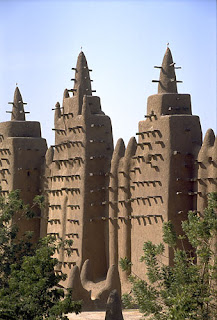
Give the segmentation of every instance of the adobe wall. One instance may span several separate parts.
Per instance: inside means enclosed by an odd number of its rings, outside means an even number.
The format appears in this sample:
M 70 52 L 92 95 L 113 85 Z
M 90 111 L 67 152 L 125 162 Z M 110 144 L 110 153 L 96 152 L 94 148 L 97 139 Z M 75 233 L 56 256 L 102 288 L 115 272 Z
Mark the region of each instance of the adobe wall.
M 29 221 L 17 216 L 14 217 L 20 228 L 20 234 L 27 230 L 34 230 L 36 239 L 49 233 L 59 238 L 73 240 L 70 257 L 62 248 L 54 254 L 60 262 L 58 268 L 68 275 L 68 282 L 63 285 L 74 287 L 75 297 L 84 297 L 91 306 L 97 301 L 105 301 L 110 290 L 115 288 L 120 291 L 120 279 L 123 293 L 129 290 L 128 275 L 118 268 L 120 259 L 126 257 L 132 262 L 132 272 L 144 279 L 146 271 L 139 260 L 143 253 L 143 245 L 145 241 L 162 242 L 162 223 L 171 220 L 177 233 L 182 233 L 181 222 L 186 219 L 189 210 L 196 210 L 201 214 L 207 205 L 207 193 L 217 190 L 217 141 L 212 130 L 208 130 L 201 148 L 202 138 L 199 117 L 192 115 L 190 94 L 178 94 L 174 62 L 169 47 L 167 49 L 160 70 L 160 79 L 152 81 L 158 83 L 158 93 L 148 98 L 146 119 L 139 122 L 138 141 L 132 136 L 126 148 L 122 139 L 118 140 L 114 152 L 113 147 L 112 129 L 110 118 L 102 111 L 99 97 L 93 95 L 88 65 L 83 51 L 79 55 L 75 70 L 74 88 L 64 90 L 62 106 L 58 102 L 54 109 L 54 118 L 55 144 L 47 150 L 46 141 L 41 138 L 40 123 L 31 121 L 25 121 L 25 113 L 21 96 L 18 87 L 15 91 L 11 121 L 0 123 L 0 176 L 1 194 L 7 196 L 10 190 L 21 189 L 21 196 L 25 202 L 31 203 L 34 196 L 44 190 L 46 197 L 45 208 L 41 214 L 41 218 Z M 172 263 L 172 255 L 167 246 L 162 261 L 166 263 Z M 185 248 L 189 248 L 189 244 L 184 242 Z
M 198 171 L 197 184 L 198 188 L 197 207 L 198 213 L 202 215 L 204 210 L 207 206 L 207 194 L 211 192 L 217 192 L 217 140 L 212 129 L 209 129 L 206 134 L 195 165 Z
M 83 131 L 85 130 L 84 126 L 84 122 L 81 115 L 75 120 L 73 117 L 72 110 L 66 110 L 64 98 L 64 106 L 65 108 L 63 112 L 60 111 L 60 107 L 56 106 L 55 114 L 59 113 L 59 118 L 55 117 L 55 145 L 50 147 L 53 149 L 52 159 L 50 164 L 48 163 L 49 174 L 47 177 L 47 188 L 46 190 L 48 198 L 48 226 L 47 230 L 48 234 L 54 235 L 58 238 L 67 239 L 73 239 L 73 246 L 71 256 L 69 257 L 62 251 L 57 255 L 59 260 L 63 267 L 63 271 L 65 272 L 66 268 L 72 268 L 72 266 L 79 262 L 79 258 L 81 250 L 82 227 L 81 222 L 81 212 L 83 211 L 84 203 L 84 188 L 83 181 L 85 173 L 84 163 L 85 153 L 85 144 Z
M 64 90 L 64 96 L 62 108 L 58 103 L 55 108 L 55 144 L 49 152 L 53 154 L 47 165 L 47 191 L 49 212 L 48 215 L 48 234 L 52 234 L 63 239 L 72 239 L 73 243 L 71 256 L 68 257 L 66 253 L 62 251 L 56 254 L 64 273 L 70 274 L 70 269 L 76 264 L 80 269 L 86 260 L 90 258 L 93 272 L 91 277 L 95 280 L 106 275 L 107 271 L 106 246 L 106 227 L 104 221 L 107 215 L 106 210 L 106 194 L 108 186 L 108 176 L 113 148 L 112 132 L 110 119 L 101 110 L 100 99 L 92 94 L 89 75 L 89 70 L 83 53 L 80 53 L 75 71 L 75 85 L 73 90 Z M 69 96 L 69 91 L 73 91 L 73 97 Z
M 11 121 L 0 123 L 1 140 L 0 143 L 0 168 L 1 177 L 0 184 L 2 188 L 1 193 L 6 196 L 10 191 L 18 189 L 21 190 L 21 197 L 24 201 L 24 203 L 32 204 L 34 197 L 42 192 L 41 187 L 41 181 L 42 167 L 44 162 L 44 158 L 47 147 L 46 140 L 41 138 L 40 124 L 37 122 L 13 120 Z M 13 222 L 17 223 L 19 230 L 18 236 L 22 236 L 25 231 L 34 231 L 33 240 L 36 241 L 40 238 L 40 212 L 37 210 L 38 217 L 30 220 L 20 216 L 20 214 L 13 217 Z
M 139 122 L 138 141 L 135 145 L 129 159 L 127 161 L 124 144 L 119 140 L 115 149 L 112 162 L 116 168 L 110 175 L 110 187 L 109 196 L 109 220 L 110 231 L 109 235 L 110 251 L 110 266 L 114 261 L 117 265 L 120 259 L 126 257 L 132 262 L 132 272 L 144 279 L 146 271 L 139 260 L 143 253 L 143 245 L 145 241 L 151 241 L 159 244 L 162 240 L 162 230 L 163 222 L 172 221 L 178 234 L 182 233 L 181 222 L 187 218 L 188 210 L 196 210 L 197 188 L 197 169 L 194 164 L 201 146 L 201 128 L 198 116 L 192 116 L 190 94 L 177 94 L 174 65 L 170 51 L 167 49 L 161 69 L 158 94 L 148 97 L 146 120 Z M 172 255 L 166 246 L 163 261 L 166 265 L 172 262 Z M 126 274 L 119 269 L 123 291 L 127 290 L 128 286 L 126 279 Z M 189 243 L 184 243 L 187 250 Z M 133 140 L 131 138 L 128 149 Z

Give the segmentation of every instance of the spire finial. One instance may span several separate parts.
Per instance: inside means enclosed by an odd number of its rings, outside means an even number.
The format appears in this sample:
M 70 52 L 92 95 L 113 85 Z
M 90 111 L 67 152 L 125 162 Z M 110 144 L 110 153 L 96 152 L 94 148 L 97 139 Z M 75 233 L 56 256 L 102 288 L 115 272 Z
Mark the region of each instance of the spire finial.
M 24 105 L 20 91 L 16 82 L 16 87 L 14 95 L 13 107 L 12 109 L 11 120 L 25 121 L 25 116 Z
M 54 123 L 56 123 L 56 122 L 60 117 L 61 119 L 61 113 L 60 104 L 61 103 L 57 102 L 54 109 L 55 111 L 54 119 Z
M 75 95 L 77 95 L 77 90 L 79 86 L 81 91 L 82 89 L 82 101 L 84 95 L 92 95 L 91 84 L 88 66 L 87 63 L 86 58 L 83 52 L 81 51 L 78 57 L 77 62 L 75 75 L 74 94 Z
M 78 57 L 77 62 L 75 76 L 74 89 L 70 90 L 73 91 L 73 95 L 78 97 L 79 101 L 79 114 L 81 114 L 81 110 L 83 102 L 83 99 L 84 95 L 92 95 L 91 81 L 90 78 L 89 71 L 90 71 L 87 64 L 86 58 L 83 52 L 81 51 Z
M 166 52 L 164 56 L 161 68 L 160 75 L 160 79 L 158 87 L 158 93 L 178 93 L 177 88 L 177 84 L 175 70 L 174 66 L 175 64 L 173 61 L 172 55 L 169 47 L 169 43 L 167 43 L 167 47 Z
M 69 94 L 67 89 L 65 89 L 63 95 L 63 100 L 65 98 L 69 98 Z

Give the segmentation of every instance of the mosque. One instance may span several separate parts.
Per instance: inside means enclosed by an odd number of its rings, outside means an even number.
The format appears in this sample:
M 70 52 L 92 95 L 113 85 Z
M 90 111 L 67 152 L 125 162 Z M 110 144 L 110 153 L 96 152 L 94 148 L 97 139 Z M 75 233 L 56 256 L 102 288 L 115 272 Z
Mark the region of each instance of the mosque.
M 74 72 L 74 89 L 64 89 L 62 105 L 58 101 L 54 108 L 54 120 L 55 144 L 47 148 L 46 140 L 41 137 L 40 123 L 35 121 L 25 121 L 24 101 L 17 86 L 15 90 L 10 121 L 0 123 L 0 175 L 1 195 L 6 196 L 11 190 L 20 189 L 24 202 L 31 203 L 35 195 L 45 194 L 45 207 L 39 214 L 40 218 L 28 220 L 15 215 L 14 220 L 18 223 L 20 236 L 27 230 L 34 230 L 34 241 L 49 234 L 62 239 L 73 239 L 70 257 L 63 248 L 55 254 L 59 262 L 57 272 L 67 273 L 68 277 L 62 286 L 73 288 L 73 299 L 82 299 L 86 309 L 98 309 L 103 307 L 111 290 L 116 289 L 121 293 L 129 291 L 128 274 L 119 269 L 119 259 L 126 257 L 132 264 L 131 271 L 140 277 L 145 279 L 145 271 L 139 260 L 143 252 L 143 243 L 149 240 L 155 243 L 162 242 L 162 223 L 171 219 L 177 233 L 182 233 L 181 221 L 186 220 L 188 211 L 195 210 L 201 215 L 207 204 L 207 193 L 217 191 L 217 140 L 212 129 L 208 130 L 203 141 L 199 116 L 192 115 L 191 98 L 189 94 L 182 94 L 177 91 L 176 67 L 172 57 L 171 51 L 168 47 L 161 66 L 157 66 L 160 72 L 159 80 L 152 80 L 158 83 L 158 93 L 148 97 L 146 119 L 139 122 L 136 137 L 132 137 L 126 147 L 121 137 L 114 148 L 111 120 L 102 110 L 99 96 L 94 96 L 91 86 L 90 71 L 84 53 L 80 52 Z M 170 264 L 172 260 L 172 252 L 166 247 L 164 262 Z

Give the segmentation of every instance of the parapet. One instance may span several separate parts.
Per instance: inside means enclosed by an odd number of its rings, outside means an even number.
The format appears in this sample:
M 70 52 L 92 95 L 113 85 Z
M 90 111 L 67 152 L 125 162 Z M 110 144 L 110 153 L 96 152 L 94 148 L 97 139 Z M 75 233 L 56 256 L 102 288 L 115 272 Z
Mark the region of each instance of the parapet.
M 191 98 L 189 94 L 167 93 L 157 93 L 159 94 L 152 95 L 148 97 L 147 108 L 147 113 L 151 115 L 154 111 L 154 114 L 161 116 L 166 115 L 172 115 L 185 114 L 190 115 L 192 114 L 191 107 Z
M 41 132 L 40 123 L 36 121 L 6 121 L 8 122 L 4 122 L 0 123 L 0 131 L 3 136 L 4 134 L 4 137 L 29 137 L 40 138 L 41 136 Z

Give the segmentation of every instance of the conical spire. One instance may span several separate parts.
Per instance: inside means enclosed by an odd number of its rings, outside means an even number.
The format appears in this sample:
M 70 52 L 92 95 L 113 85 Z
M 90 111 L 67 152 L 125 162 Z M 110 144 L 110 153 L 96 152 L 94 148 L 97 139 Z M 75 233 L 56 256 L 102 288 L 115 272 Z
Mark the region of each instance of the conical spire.
M 77 62 L 75 75 L 74 94 L 75 95 L 81 96 L 82 100 L 84 95 L 92 95 L 91 84 L 88 66 L 87 63 L 86 58 L 83 52 L 81 51 L 78 57 Z
M 18 87 L 16 87 L 14 95 L 14 98 L 12 111 L 11 120 L 25 121 L 25 114 L 23 105 L 24 105 L 20 91 Z
M 67 89 L 65 89 L 63 95 L 63 99 L 68 98 L 69 98 L 69 94 Z
M 162 62 L 161 70 L 160 75 L 160 81 L 158 87 L 158 93 L 178 93 L 177 91 L 176 76 L 175 71 L 174 64 L 171 52 L 169 48 L 168 46 Z
M 214 131 L 210 128 L 209 128 L 206 133 L 204 138 L 202 147 L 212 147 L 214 144 L 215 140 L 215 136 Z
M 113 153 L 112 160 L 115 161 L 116 159 L 120 159 L 119 158 L 124 156 L 125 152 L 125 146 L 124 142 L 122 138 L 119 138 L 117 142 Z
M 125 156 L 129 158 L 133 155 L 135 154 L 137 147 L 137 143 L 135 137 L 131 137 L 129 141 L 126 149 Z
M 61 113 L 60 104 L 58 101 L 55 106 L 55 117 L 54 115 L 55 123 L 60 117 L 61 119 Z

